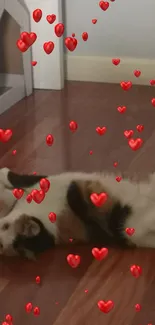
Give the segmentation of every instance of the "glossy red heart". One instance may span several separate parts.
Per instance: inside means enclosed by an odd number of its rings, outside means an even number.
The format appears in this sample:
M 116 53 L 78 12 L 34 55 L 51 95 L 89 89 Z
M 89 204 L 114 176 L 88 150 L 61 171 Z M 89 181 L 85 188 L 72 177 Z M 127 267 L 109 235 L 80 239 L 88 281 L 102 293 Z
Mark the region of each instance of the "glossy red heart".
M 52 134 L 48 134 L 46 137 L 46 142 L 48 146 L 52 146 L 54 141 L 54 138 Z
M 130 270 L 133 276 L 137 278 L 142 274 L 142 268 L 140 266 L 136 265 L 132 265 L 130 268 Z
M 139 77 L 141 75 L 141 71 L 139 70 L 135 70 L 134 73 L 135 77 Z
M 42 10 L 41 9 L 37 9 L 33 11 L 33 17 L 34 21 L 38 23 L 41 19 L 42 17 Z
M 21 40 L 28 46 L 30 46 L 36 41 L 37 37 L 36 33 L 32 32 L 30 33 L 26 32 L 22 32 L 20 35 Z
M 118 107 L 117 108 L 118 112 L 122 114 L 123 113 L 125 112 L 127 108 L 125 107 L 127 106 L 120 106 Z
M 16 189 L 12 189 L 14 190 L 12 191 L 14 196 L 15 196 L 16 199 L 21 199 L 22 195 L 23 197 L 24 191 L 23 189 L 19 189 L 15 188 Z
M 75 50 L 77 45 L 77 39 L 76 38 L 68 37 L 66 38 L 65 39 L 65 45 L 70 52 L 71 50 L 71 52 Z
M 34 201 L 38 204 L 39 204 L 44 200 L 45 196 L 45 192 L 43 190 L 39 190 L 35 189 L 31 191 L 31 195 Z
M 47 193 L 50 187 L 50 181 L 48 179 L 44 178 L 43 177 L 40 181 L 40 188 L 46 193 Z
M 10 129 L 5 130 L 1 129 L 0 130 L 0 141 L 2 141 L 4 143 L 8 142 L 11 138 L 13 134 L 12 130 Z
M 95 206 L 100 207 L 107 201 L 108 197 L 107 193 L 101 192 L 103 193 L 98 194 L 96 193 L 92 193 L 90 196 L 90 198 L 92 202 Z
M 118 58 L 114 58 L 113 60 L 112 58 L 112 62 L 115 66 L 119 65 L 120 61 L 120 59 Z
M 50 212 L 48 216 L 49 219 L 53 224 L 56 220 L 56 214 L 54 212 Z
M 47 55 L 51 54 L 54 49 L 54 43 L 51 41 L 47 42 L 46 41 L 43 45 L 44 51 L 47 53 L 45 54 L 49 54 Z
M 153 80 L 150 80 L 150 84 L 151 86 L 155 85 L 155 79 L 151 79 Z
M 116 178 L 117 183 L 118 181 L 119 183 L 122 179 L 122 177 L 118 176 Z
M 92 23 L 95 24 L 97 23 L 97 19 L 92 19 Z
M 69 254 L 67 257 L 67 261 L 69 265 L 73 268 L 79 267 L 77 266 L 80 264 L 81 258 L 79 255 Z
M 77 130 L 78 126 L 78 125 L 75 121 L 71 121 L 69 124 L 69 127 L 72 132 L 75 132 Z
M 133 228 L 126 228 L 125 230 L 127 234 L 127 235 L 131 236 L 135 233 L 135 229 Z
M 85 41 L 89 40 L 88 39 L 88 33 L 87 32 L 83 32 L 82 35 L 82 39 Z
M 99 135 L 104 135 L 106 133 L 107 129 L 106 127 L 98 127 L 97 126 L 96 131 Z
M 127 91 L 128 90 L 132 87 L 132 82 L 131 81 L 125 82 L 124 81 L 120 83 L 121 86 L 123 90 Z
M 40 308 L 36 306 L 35 308 L 34 306 L 33 312 L 35 316 L 39 316 L 40 314 Z
M 137 125 L 136 128 L 138 132 L 142 132 L 144 129 L 144 125 L 140 124 L 141 125 Z
M 31 61 L 31 65 L 34 66 L 38 65 L 37 64 L 37 61 Z
M 25 52 L 28 50 L 29 46 L 26 44 L 20 39 L 18 39 L 16 43 L 17 46 L 20 51 L 24 53 Z
M 107 313 L 111 311 L 114 307 L 114 305 L 113 301 L 110 300 L 106 302 L 106 301 L 101 300 L 99 301 L 98 302 L 98 307 L 102 312 Z
M 26 198 L 27 203 L 31 203 L 32 201 L 32 195 L 30 194 L 28 194 Z
M 106 11 L 109 7 L 109 3 L 105 1 L 100 1 L 99 4 L 100 8 L 104 11 Z
M 47 14 L 46 19 L 50 25 L 51 24 L 54 23 L 56 19 L 56 15 L 54 14 L 50 14 L 52 15 L 48 15 Z
M 133 139 L 133 138 L 129 140 L 128 143 L 131 149 L 135 151 L 139 149 L 143 144 L 143 140 L 141 138 Z
M 41 279 L 40 276 L 36 276 L 35 280 L 36 284 L 40 284 L 41 283 Z
M 134 133 L 134 131 L 132 130 L 125 130 L 124 132 L 124 136 L 128 139 L 132 137 Z
M 115 167 L 119 166 L 118 165 L 118 162 L 114 162 L 113 165 Z
M 26 312 L 29 313 L 32 311 L 33 307 L 32 303 L 30 302 L 26 304 L 25 307 Z
M 5 316 L 5 320 L 10 323 L 11 321 L 12 323 L 13 319 L 12 315 L 8 314 Z M 11 323 L 10 325 L 12 325 Z
M 55 28 L 54 28 L 56 36 L 59 37 L 61 37 L 63 35 L 64 31 L 64 25 L 61 23 L 57 23 L 59 24 L 55 25 Z
M 143 307 L 139 304 L 135 304 L 135 309 L 138 313 L 142 308 Z
M 152 98 L 151 102 L 154 107 L 155 107 L 155 98 Z
M 92 254 L 95 258 L 96 260 L 100 261 L 107 257 L 108 253 L 108 249 L 106 248 L 102 248 L 100 249 L 95 247 L 95 248 L 92 249 Z

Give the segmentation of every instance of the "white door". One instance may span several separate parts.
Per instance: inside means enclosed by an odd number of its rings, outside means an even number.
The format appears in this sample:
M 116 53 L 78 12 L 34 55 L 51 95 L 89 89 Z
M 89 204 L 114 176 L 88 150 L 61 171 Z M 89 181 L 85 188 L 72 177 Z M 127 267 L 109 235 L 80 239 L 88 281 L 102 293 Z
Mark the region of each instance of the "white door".
M 30 13 L 31 19 L 31 32 L 35 32 L 37 34 L 37 38 L 36 42 L 32 45 L 32 60 L 37 61 L 37 65 L 33 67 L 34 88 L 43 89 L 56 89 L 58 90 L 64 88 L 64 69 L 63 46 L 63 36 L 59 38 L 55 35 L 54 30 L 54 26 L 58 23 L 62 23 L 62 0 L 23 0 L 28 9 Z M 53 51 L 50 55 L 46 54 L 43 48 L 43 44 L 49 41 L 54 42 L 55 46 Z M 42 9 L 42 16 L 41 20 L 37 23 L 33 20 L 32 14 L 35 9 Z M 49 24 L 46 19 L 46 15 L 56 14 L 56 20 L 53 24 Z

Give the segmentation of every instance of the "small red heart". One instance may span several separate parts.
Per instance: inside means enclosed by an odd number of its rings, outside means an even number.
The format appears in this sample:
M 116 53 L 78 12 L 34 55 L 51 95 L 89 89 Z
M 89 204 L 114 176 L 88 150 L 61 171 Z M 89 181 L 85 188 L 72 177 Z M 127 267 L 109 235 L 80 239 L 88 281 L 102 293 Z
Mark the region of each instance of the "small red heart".
M 135 70 L 134 73 L 135 77 L 139 77 L 141 75 L 141 71 L 139 70 Z
M 26 52 L 28 50 L 29 46 L 26 44 L 20 39 L 18 39 L 16 43 L 16 44 L 18 48 L 21 52 Z
M 95 206 L 100 207 L 106 202 L 108 198 L 107 193 L 101 192 L 103 193 L 98 194 L 96 193 L 92 193 L 90 196 L 90 198 L 92 202 Z
M 137 125 L 136 128 L 138 132 L 142 132 L 144 129 L 144 125 L 140 124 L 141 125 Z
M 92 23 L 95 24 L 97 23 L 97 19 L 92 19 Z
M 42 10 L 41 9 L 37 9 L 33 11 L 33 17 L 34 21 L 38 23 L 41 19 L 42 17 Z
M 99 301 L 98 302 L 98 307 L 102 312 L 107 313 L 111 311 L 113 309 L 114 305 L 113 301 L 110 300 L 106 302 L 106 301 L 101 300 Z
M 46 193 L 47 193 L 50 187 L 50 181 L 48 179 L 44 178 L 43 177 L 40 181 L 40 186 L 41 190 L 42 190 Z
M 73 239 L 71 238 L 68 239 L 70 240 L 68 241 L 73 242 Z
M 115 167 L 119 166 L 118 165 L 118 162 L 114 162 L 113 165 Z
M 27 202 L 27 203 L 31 203 L 32 201 L 32 195 L 30 194 L 28 194 L 26 198 Z
M 131 236 L 135 233 L 135 229 L 133 228 L 126 228 L 125 230 L 127 234 L 127 235 Z
M 15 188 L 12 192 L 13 192 L 13 196 L 14 195 L 16 199 L 21 199 L 22 195 L 23 197 L 24 191 L 23 189 L 19 189 Z
M 47 42 L 46 41 L 43 45 L 44 51 L 47 53 L 45 54 L 49 54 L 47 55 L 51 54 L 54 49 L 54 43 L 51 41 Z
M 52 146 L 54 141 L 54 139 L 52 135 L 53 134 L 48 134 L 46 137 L 46 142 L 48 146 Z
M 155 79 L 151 79 L 153 80 L 150 80 L 150 84 L 151 86 L 155 85 Z
M 16 149 L 12 151 L 12 154 L 13 156 L 16 155 L 17 151 Z
M 12 315 L 8 314 L 5 316 L 5 320 L 10 323 L 11 321 L 12 323 L 13 319 Z
M 81 258 L 79 255 L 69 254 L 67 257 L 67 261 L 69 265 L 73 268 L 79 267 L 77 266 L 80 264 Z
M 35 316 L 39 316 L 40 314 L 40 308 L 38 307 L 34 307 L 33 312 Z
M 100 1 L 99 4 L 100 8 L 105 11 L 108 9 L 109 5 L 109 3 L 104 1 Z
M 31 44 L 29 34 L 28 32 L 22 32 L 20 35 L 20 39 L 28 46 L 32 45 Z
M 46 19 L 49 24 L 55 23 L 54 22 L 56 19 L 56 15 L 54 14 L 50 14 L 52 15 L 48 15 L 47 14 Z
M 32 303 L 30 302 L 26 304 L 25 307 L 26 312 L 29 313 L 32 311 L 33 307 Z
M 142 308 L 140 304 L 136 304 L 135 306 L 135 310 L 139 312 Z
M 132 137 L 134 133 L 134 131 L 132 130 L 125 130 L 124 132 L 124 136 L 128 139 Z
M 118 176 L 116 178 L 117 183 L 118 181 L 119 183 L 122 179 L 122 177 Z
M 95 247 L 95 248 L 92 249 L 92 255 L 94 256 L 96 260 L 100 261 L 107 257 L 108 253 L 108 249 L 107 248 L 103 248 L 99 249 Z
M 38 204 L 39 204 L 44 200 L 45 196 L 45 192 L 43 190 L 39 190 L 35 189 L 31 191 L 31 195 L 34 201 Z
M 133 139 L 133 138 L 129 140 L 128 143 L 131 149 L 135 151 L 139 149 L 142 145 L 143 144 L 143 140 L 141 138 Z
M 151 101 L 153 106 L 155 107 L 155 98 L 151 98 L 153 99 Z
M 65 45 L 69 51 L 72 51 L 70 52 L 74 51 L 77 45 L 77 39 L 76 38 L 68 37 L 66 38 L 65 39 Z
M 96 131 L 100 136 L 105 134 L 107 130 L 107 128 L 105 127 L 98 127 L 97 126 Z
M 12 130 L 10 129 L 5 130 L 1 129 L 0 130 L 0 141 L 2 141 L 4 143 L 8 142 L 11 138 L 13 134 Z
M 49 219 L 53 224 L 56 220 L 56 214 L 54 212 L 50 212 L 48 216 Z
M 75 37 L 75 33 L 72 33 L 72 37 Z
M 128 90 L 132 87 L 132 82 L 131 81 L 125 82 L 124 81 L 120 83 L 121 86 L 123 90 L 127 91 Z
M 112 62 L 115 66 L 119 65 L 120 61 L 120 59 L 118 58 L 114 58 L 113 60 L 112 58 Z
M 41 279 L 40 276 L 36 276 L 35 280 L 36 284 L 40 284 L 41 283 Z
M 31 64 L 32 66 L 36 66 L 37 65 L 37 61 L 32 61 Z
M 127 106 L 120 106 L 118 107 L 117 108 L 118 112 L 122 114 L 123 113 L 125 112 L 127 108 L 125 107 Z
M 75 121 L 71 121 L 69 124 L 69 127 L 72 132 L 75 132 L 77 130 L 78 126 L 78 125 Z
M 133 276 L 137 278 L 142 274 L 142 268 L 140 266 L 136 265 L 132 265 L 130 268 L 130 270 Z
M 82 39 L 85 41 L 89 40 L 88 39 L 88 33 L 87 32 L 83 32 L 82 35 Z
M 91 151 L 90 149 L 89 154 L 92 155 L 93 153 L 92 149 Z
M 61 37 L 63 35 L 64 31 L 64 25 L 61 23 L 57 23 L 59 24 L 55 25 L 55 33 L 57 37 Z
M 30 43 L 30 45 L 34 44 L 34 42 L 35 42 L 37 38 L 37 34 L 33 32 L 32 31 L 29 35 Z

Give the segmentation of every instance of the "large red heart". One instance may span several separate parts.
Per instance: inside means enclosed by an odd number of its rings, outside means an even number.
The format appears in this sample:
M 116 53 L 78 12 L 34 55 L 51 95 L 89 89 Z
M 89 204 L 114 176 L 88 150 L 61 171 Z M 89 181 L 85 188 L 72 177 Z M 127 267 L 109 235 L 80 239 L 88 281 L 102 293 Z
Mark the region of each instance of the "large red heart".
M 69 254 L 67 257 L 67 261 L 69 265 L 73 268 L 79 267 L 78 266 L 80 263 L 81 259 L 79 255 Z
M 56 20 L 56 15 L 54 14 L 50 15 L 48 15 L 47 14 L 46 19 L 50 25 L 51 24 Z
M 68 37 L 66 38 L 65 39 L 65 44 L 68 50 L 72 52 L 73 51 L 74 51 L 77 45 L 77 39 L 76 38 Z
M 20 35 L 21 40 L 28 46 L 30 46 L 36 41 L 37 37 L 36 33 L 32 32 L 30 33 L 26 32 L 22 32 Z
M 143 144 L 143 140 L 141 138 L 133 139 L 133 138 L 129 140 L 128 143 L 131 149 L 135 151 L 139 149 L 142 145 Z
M 33 17 L 34 21 L 38 23 L 41 19 L 42 17 L 42 13 L 41 9 L 37 9 L 33 11 Z
M 20 39 L 18 39 L 16 43 L 16 44 L 18 48 L 21 52 L 26 52 L 28 50 L 29 46 L 26 44 Z
M 98 302 L 98 307 L 102 312 L 107 313 L 111 311 L 113 309 L 114 305 L 113 301 L 110 300 L 106 302 L 106 301 L 101 300 L 99 301 Z
M 96 131 L 99 135 L 101 135 L 106 134 L 104 133 L 108 130 L 107 129 L 106 127 L 98 127 L 97 126 Z
M 125 82 L 124 81 L 120 83 L 121 86 L 123 90 L 127 91 L 128 90 L 132 87 L 132 82 L 131 81 Z
M 46 193 L 47 193 L 50 187 L 50 181 L 48 179 L 44 178 L 43 177 L 40 181 L 40 186 L 41 190 L 42 190 Z
M 142 268 L 138 265 L 132 265 L 130 268 L 130 270 L 133 276 L 137 278 L 142 274 Z
M 18 189 L 16 188 L 12 191 L 14 196 L 18 199 L 19 199 L 23 196 L 24 192 L 24 190 L 22 189 Z
M 43 45 L 44 50 L 48 55 L 51 54 L 54 49 L 54 43 L 51 41 L 47 42 L 46 41 Z
M 109 5 L 109 3 L 104 1 L 100 1 L 99 4 L 100 8 L 105 11 L 108 9 Z
M 92 202 L 95 206 L 100 207 L 107 201 L 108 197 L 107 193 L 101 192 L 103 193 L 98 194 L 96 193 L 92 193 L 90 196 L 90 198 Z
M 125 130 L 124 132 L 124 136 L 128 139 L 133 136 L 134 132 L 133 130 Z
M 55 33 L 57 37 L 61 37 L 63 35 L 64 31 L 64 25 L 61 23 L 59 23 L 56 25 L 55 26 L 54 30 L 55 28 Z
M 39 190 L 36 189 L 32 190 L 31 195 L 34 201 L 39 204 L 44 200 L 45 196 L 45 192 L 43 190 Z
M 92 250 L 92 254 L 95 258 L 96 259 L 99 261 L 103 260 L 108 254 L 108 249 L 106 248 L 97 249 L 99 248 L 93 248 Z
M 118 58 L 114 58 L 113 60 L 112 58 L 112 62 L 115 66 L 119 65 L 120 61 L 120 59 Z
M 118 112 L 122 114 L 123 113 L 126 111 L 126 106 L 120 106 L 118 107 L 117 108 Z
M 10 129 L 5 130 L 1 129 L 0 130 L 0 141 L 2 141 L 4 143 L 8 142 L 11 138 L 13 134 L 12 130 Z

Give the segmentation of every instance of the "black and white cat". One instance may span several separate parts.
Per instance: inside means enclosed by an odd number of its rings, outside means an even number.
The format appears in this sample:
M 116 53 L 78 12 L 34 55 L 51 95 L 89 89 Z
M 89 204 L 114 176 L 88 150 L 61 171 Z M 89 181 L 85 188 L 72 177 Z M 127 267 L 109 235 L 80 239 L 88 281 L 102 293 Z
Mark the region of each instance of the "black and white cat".
M 155 174 L 151 175 L 148 182 L 135 183 L 127 179 L 123 179 L 118 183 L 113 175 L 105 173 L 94 173 L 90 174 L 79 172 L 64 173 L 52 176 L 18 175 L 6 168 L 0 169 L 0 255 L 23 255 L 30 258 L 56 245 L 65 244 L 69 243 L 71 237 L 74 243 L 90 243 L 102 246 L 111 245 L 149 247 L 155 247 Z M 44 178 L 48 179 L 50 183 L 50 188 L 45 194 L 44 200 L 39 204 L 32 199 L 31 203 L 27 202 L 26 197 L 35 189 L 40 190 L 40 180 Z M 102 205 L 95 205 L 90 196 L 95 194 L 106 193 L 107 197 L 105 201 Z M 24 194 L 18 201 L 13 194 L 13 188 L 24 189 Z M 56 222 L 51 222 L 48 216 L 50 212 L 56 213 Z M 128 228 L 134 228 L 132 236 L 129 236 L 126 230 Z

